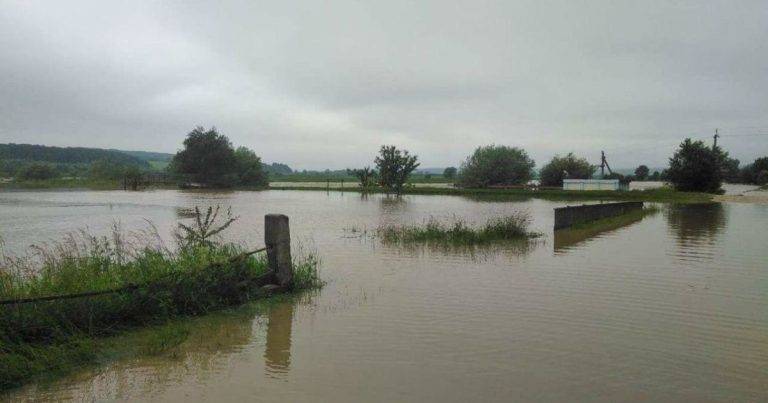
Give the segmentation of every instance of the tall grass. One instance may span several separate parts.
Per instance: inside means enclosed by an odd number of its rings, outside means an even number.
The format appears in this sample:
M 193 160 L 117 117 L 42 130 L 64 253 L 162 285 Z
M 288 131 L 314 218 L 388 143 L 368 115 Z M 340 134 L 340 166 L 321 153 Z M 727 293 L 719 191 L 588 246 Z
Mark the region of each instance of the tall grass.
M 477 228 L 468 225 L 464 220 L 456 219 L 449 223 L 443 223 L 433 217 L 429 218 L 423 225 L 390 225 L 377 228 L 376 234 L 385 242 L 397 242 L 401 243 L 424 242 L 430 241 L 457 244 L 475 244 L 496 241 L 511 240 L 533 238 L 541 235 L 527 230 L 530 224 L 530 215 L 523 213 L 516 213 L 511 215 L 489 219 L 483 226 Z
M 210 237 L 189 238 L 178 248 L 168 249 L 154 230 L 127 234 L 115 226 L 111 235 L 98 237 L 82 231 L 68 235 L 62 242 L 34 247 L 24 256 L 0 255 L 0 300 L 8 300 L 122 289 L 118 292 L 86 297 L 19 304 L 0 305 L 0 390 L 12 387 L 42 373 L 65 369 L 97 360 L 99 355 L 93 351 L 95 338 L 114 335 L 135 327 L 158 324 L 179 316 L 196 315 L 242 303 L 262 295 L 261 288 L 268 266 L 265 254 L 243 256 L 245 248 L 238 244 L 213 242 Z M 314 252 L 294 258 L 294 290 L 322 287 L 317 270 L 319 261 Z M 177 329 L 157 335 L 156 347 L 161 350 L 182 340 L 186 333 Z

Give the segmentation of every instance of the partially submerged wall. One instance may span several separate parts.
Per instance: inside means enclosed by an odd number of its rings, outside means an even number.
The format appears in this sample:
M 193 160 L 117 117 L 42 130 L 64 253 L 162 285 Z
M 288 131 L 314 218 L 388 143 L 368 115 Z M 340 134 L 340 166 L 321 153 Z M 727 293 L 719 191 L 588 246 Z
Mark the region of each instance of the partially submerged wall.
M 632 211 L 643 209 L 643 202 L 620 202 L 618 203 L 610 203 L 576 206 L 571 206 L 560 208 L 554 208 L 555 212 L 554 229 L 568 228 L 574 225 L 611 217 L 622 215 Z

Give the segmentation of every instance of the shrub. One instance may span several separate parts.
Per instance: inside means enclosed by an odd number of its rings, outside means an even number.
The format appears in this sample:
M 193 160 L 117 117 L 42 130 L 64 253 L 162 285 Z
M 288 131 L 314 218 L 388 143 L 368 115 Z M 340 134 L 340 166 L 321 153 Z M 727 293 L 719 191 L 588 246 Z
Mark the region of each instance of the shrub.
M 480 188 L 496 185 L 516 185 L 528 183 L 532 176 L 532 171 L 535 163 L 522 148 L 490 145 L 483 147 L 478 147 L 474 152 L 462 165 L 459 175 L 459 185 L 463 187 Z
M 592 165 L 584 158 L 576 157 L 572 152 L 563 157 L 557 156 L 553 157 L 551 161 L 541 168 L 540 175 L 540 181 L 542 186 L 562 186 L 564 179 L 588 179 L 592 177 L 597 167 Z
M 375 186 L 375 181 L 377 174 L 377 172 L 369 167 L 366 167 L 362 169 L 357 169 L 347 170 L 348 174 L 352 175 L 358 179 L 361 187 L 365 188 L 369 188 Z

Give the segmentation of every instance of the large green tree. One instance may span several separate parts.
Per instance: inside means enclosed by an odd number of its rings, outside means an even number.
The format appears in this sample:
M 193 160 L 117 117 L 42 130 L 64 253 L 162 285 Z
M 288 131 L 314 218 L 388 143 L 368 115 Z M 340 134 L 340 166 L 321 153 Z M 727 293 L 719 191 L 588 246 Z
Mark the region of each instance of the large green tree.
M 215 187 L 248 186 L 267 186 L 268 180 L 261 159 L 255 152 L 245 147 L 239 147 L 236 151 L 228 138 L 213 128 L 207 130 L 202 127 L 198 127 L 189 133 L 183 143 L 184 147 L 173 158 L 169 166 L 170 171 L 182 176 L 185 181 L 196 182 L 206 186 Z
M 268 183 L 267 176 L 264 171 L 261 159 L 255 152 L 245 147 L 241 146 L 235 152 L 237 167 L 238 184 L 245 186 L 266 186 Z
M 692 141 L 689 137 L 681 143 L 679 148 L 670 159 L 670 164 L 668 170 L 668 179 L 675 189 L 682 191 L 692 191 L 712 193 L 720 192 L 722 183 L 721 154 L 716 150 L 707 146 L 701 141 Z
M 513 185 L 524 184 L 530 180 L 535 163 L 523 149 L 515 147 L 489 145 L 482 147 L 478 147 L 466 160 L 462 165 L 459 174 L 459 185 L 463 187 L 479 188 L 496 185 Z
M 184 148 L 178 152 L 173 158 L 170 165 L 172 171 L 185 177 L 194 182 L 214 186 L 230 186 L 237 182 L 237 160 L 233 146 L 227 137 L 221 134 L 214 128 L 208 129 L 198 126 L 188 134 L 183 143 Z
M 379 154 L 374 161 L 377 167 L 380 185 L 389 191 L 400 194 L 409 176 L 419 165 L 417 156 L 411 154 L 406 150 L 401 150 L 393 146 L 381 146 Z
M 550 186 L 557 187 L 562 186 L 564 179 L 588 179 L 592 177 L 597 167 L 592 165 L 584 158 L 576 157 L 572 152 L 564 156 L 554 156 L 550 162 L 543 166 L 540 172 L 540 181 L 542 186 Z

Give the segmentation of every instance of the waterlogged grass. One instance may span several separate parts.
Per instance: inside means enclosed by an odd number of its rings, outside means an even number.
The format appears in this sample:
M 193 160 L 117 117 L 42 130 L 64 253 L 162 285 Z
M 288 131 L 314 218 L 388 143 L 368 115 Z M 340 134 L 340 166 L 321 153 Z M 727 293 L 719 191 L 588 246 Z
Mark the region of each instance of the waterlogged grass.
M 145 236 L 129 237 L 116 230 L 111 237 L 96 237 L 83 232 L 71 235 L 61 243 L 35 247 L 26 255 L 20 257 L 4 256 L 0 261 L 0 301 L 127 288 L 120 292 L 87 297 L 20 304 L 0 305 L 0 390 L 17 386 L 33 378 L 49 373 L 63 373 L 80 366 L 96 363 L 108 358 L 113 347 L 102 342 L 105 337 L 118 335 L 130 329 L 161 325 L 174 318 L 197 315 L 230 306 L 238 305 L 263 295 L 260 280 L 269 271 L 265 254 L 242 256 L 246 248 L 233 244 L 219 244 L 188 246 L 172 252 L 159 241 L 147 241 Z M 182 342 L 188 333 L 185 328 L 161 326 L 148 333 L 139 354 L 158 354 Z M 317 270 L 319 262 L 315 253 L 306 253 L 294 258 L 294 291 L 322 287 Z
M 422 225 L 390 225 L 377 228 L 376 233 L 384 242 L 395 243 L 406 243 L 429 242 L 456 244 L 479 244 L 497 241 L 526 239 L 538 237 L 540 234 L 528 231 L 531 216 L 521 213 L 503 217 L 491 218 L 482 227 L 474 227 L 469 225 L 461 219 L 455 219 L 449 223 L 444 223 L 432 217 Z

